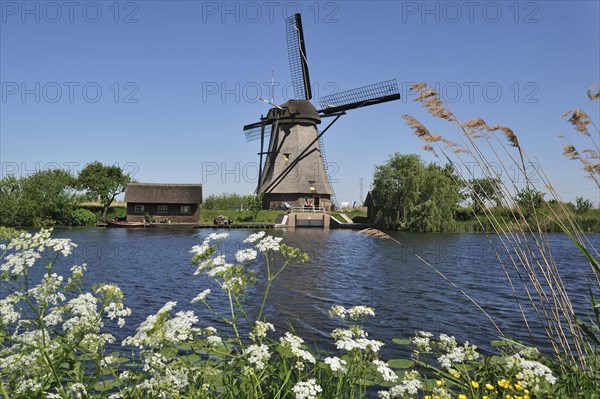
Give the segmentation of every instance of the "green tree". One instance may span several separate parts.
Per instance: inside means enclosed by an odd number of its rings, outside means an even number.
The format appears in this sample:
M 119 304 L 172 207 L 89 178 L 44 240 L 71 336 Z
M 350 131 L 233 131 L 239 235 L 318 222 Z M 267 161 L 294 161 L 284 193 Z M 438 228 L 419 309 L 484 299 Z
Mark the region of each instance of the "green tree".
M 24 225 L 20 221 L 19 213 L 22 202 L 22 183 L 21 179 L 17 179 L 13 176 L 5 176 L 0 182 L 0 225 L 7 226 L 20 226 Z
M 594 207 L 592 203 L 589 199 L 585 199 L 582 197 L 576 197 L 576 201 L 575 208 L 576 213 L 581 214 L 585 213 Z
M 85 166 L 78 176 L 78 188 L 82 190 L 88 199 L 94 201 L 99 201 L 103 209 L 101 218 L 106 218 L 110 207 L 116 196 L 124 192 L 128 184 L 134 181 L 132 177 L 126 173 L 118 166 L 111 166 L 105 165 L 96 161 Z
M 29 177 L 22 179 L 22 192 L 20 200 L 18 215 L 20 225 L 27 226 L 44 226 L 57 224 L 62 225 L 70 225 L 72 222 L 73 213 L 76 208 L 80 198 L 75 192 L 76 180 L 68 171 L 57 169 L 39 171 Z
M 520 209 L 524 217 L 528 218 L 533 215 L 536 211 L 538 209 L 542 206 L 544 201 L 543 197 L 543 193 L 534 188 L 527 187 L 517 192 L 514 198 L 515 202 Z
M 253 221 L 257 220 L 258 213 L 262 210 L 263 206 L 263 197 L 264 196 L 255 194 L 256 195 L 249 195 L 245 197 L 245 202 L 249 210 L 252 212 L 253 216 Z
M 223 193 L 225 194 L 215 195 L 213 194 L 208 196 L 204 199 L 202 204 L 202 208 L 208 210 L 228 210 L 235 209 L 240 210 L 246 203 L 246 199 L 244 196 L 234 193 Z
M 416 154 L 402 155 L 397 153 L 392 155 L 386 164 L 376 167 L 372 192 L 374 202 L 377 206 L 375 217 L 375 224 L 386 229 L 403 229 L 415 231 L 441 231 L 449 228 L 453 222 L 453 215 L 460 198 L 459 189 L 448 167 L 444 168 L 434 164 L 426 165 Z
M 469 191 L 468 195 L 471 200 L 471 205 L 474 212 L 479 213 L 487 203 L 492 203 L 496 205 L 494 206 L 501 207 L 503 196 L 501 180 L 497 178 L 486 177 L 484 178 L 471 179 L 469 182 Z

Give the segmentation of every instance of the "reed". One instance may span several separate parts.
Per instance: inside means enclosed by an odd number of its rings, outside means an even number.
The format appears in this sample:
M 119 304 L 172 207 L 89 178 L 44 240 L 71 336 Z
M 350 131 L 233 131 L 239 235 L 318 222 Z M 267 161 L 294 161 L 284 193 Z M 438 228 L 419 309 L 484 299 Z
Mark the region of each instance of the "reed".
M 482 211 L 473 215 L 481 226 L 492 226 L 493 231 L 500 240 L 503 253 L 497 253 L 499 267 L 503 268 L 508 283 L 512 289 L 524 322 L 531 334 L 531 314 L 535 315 L 544 327 L 546 337 L 557 357 L 571 364 L 577 364 L 584 370 L 591 371 L 592 364 L 588 364 L 589 356 L 598 355 L 589 338 L 590 329 L 574 311 L 569 291 L 564 283 L 560 261 L 555 257 L 542 224 L 542 219 L 549 218 L 558 224 L 561 228 L 588 257 L 588 265 L 582 265 L 581 276 L 588 279 L 591 295 L 597 294 L 600 288 L 600 270 L 594 260 L 600 256 L 560 197 L 541 167 L 537 167 L 535 179 L 530 174 L 527 166 L 533 161 L 522 147 L 516 133 L 506 126 L 489 124 L 481 118 L 462 121 L 440 97 L 438 93 L 424 83 L 418 83 L 411 87 L 418 95 L 416 99 L 432 117 L 446 121 L 451 127 L 449 135 L 432 134 L 423 123 L 408 115 L 402 115 L 417 137 L 424 141 L 424 149 L 433 153 L 440 161 L 454 166 L 456 184 L 474 192 L 472 182 L 475 177 L 498 179 L 506 205 L 510 211 L 509 218 L 499 218 L 484 205 L 485 198 L 474 196 Z M 570 115 L 569 122 L 593 144 L 579 153 L 571 143 L 565 149 L 565 156 L 582 162 L 584 169 L 591 179 L 598 184 L 600 173 L 598 146 L 593 137 L 599 131 L 586 113 L 578 109 L 564 115 Z M 542 206 L 549 200 L 543 194 L 546 190 L 558 206 Z M 479 167 L 484 176 L 473 176 L 473 164 Z M 589 100 L 598 100 L 600 93 L 589 92 Z M 524 293 L 527 300 L 519 300 Z M 517 274 L 513 273 L 508 272 L 511 267 Z

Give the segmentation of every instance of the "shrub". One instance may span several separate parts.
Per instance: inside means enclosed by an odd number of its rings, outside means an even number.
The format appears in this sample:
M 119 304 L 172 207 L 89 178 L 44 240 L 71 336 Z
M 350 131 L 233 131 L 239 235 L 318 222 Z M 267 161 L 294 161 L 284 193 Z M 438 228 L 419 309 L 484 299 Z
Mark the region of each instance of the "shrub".
M 97 215 L 86 209 L 80 208 L 75 210 L 73 214 L 73 226 L 92 226 L 96 224 L 97 220 Z

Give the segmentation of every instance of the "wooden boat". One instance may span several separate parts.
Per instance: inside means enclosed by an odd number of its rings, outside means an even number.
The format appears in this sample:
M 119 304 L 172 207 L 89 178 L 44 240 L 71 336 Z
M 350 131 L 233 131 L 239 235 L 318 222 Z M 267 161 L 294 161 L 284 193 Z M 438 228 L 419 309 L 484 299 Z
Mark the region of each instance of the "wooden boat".
M 118 227 L 122 228 L 131 227 L 146 227 L 146 223 L 144 222 L 135 222 L 119 221 L 115 221 L 107 220 L 105 221 L 108 227 Z

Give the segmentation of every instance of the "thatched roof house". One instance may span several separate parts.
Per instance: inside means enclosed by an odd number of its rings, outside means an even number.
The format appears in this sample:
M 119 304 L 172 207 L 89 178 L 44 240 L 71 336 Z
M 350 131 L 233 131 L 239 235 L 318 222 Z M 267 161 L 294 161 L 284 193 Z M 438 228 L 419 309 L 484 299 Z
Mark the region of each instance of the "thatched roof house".
M 127 186 L 124 199 L 127 204 L 127 221 L 140 221 L 144 220 L 146 214 L 151 215 L 156 221 L 167 220 L 175 222 L 182 222 L 197 223 L 199 216 L 199 207 L 202 202 L 202 184 L 170 184 L 148 183 L 132 183 Z

